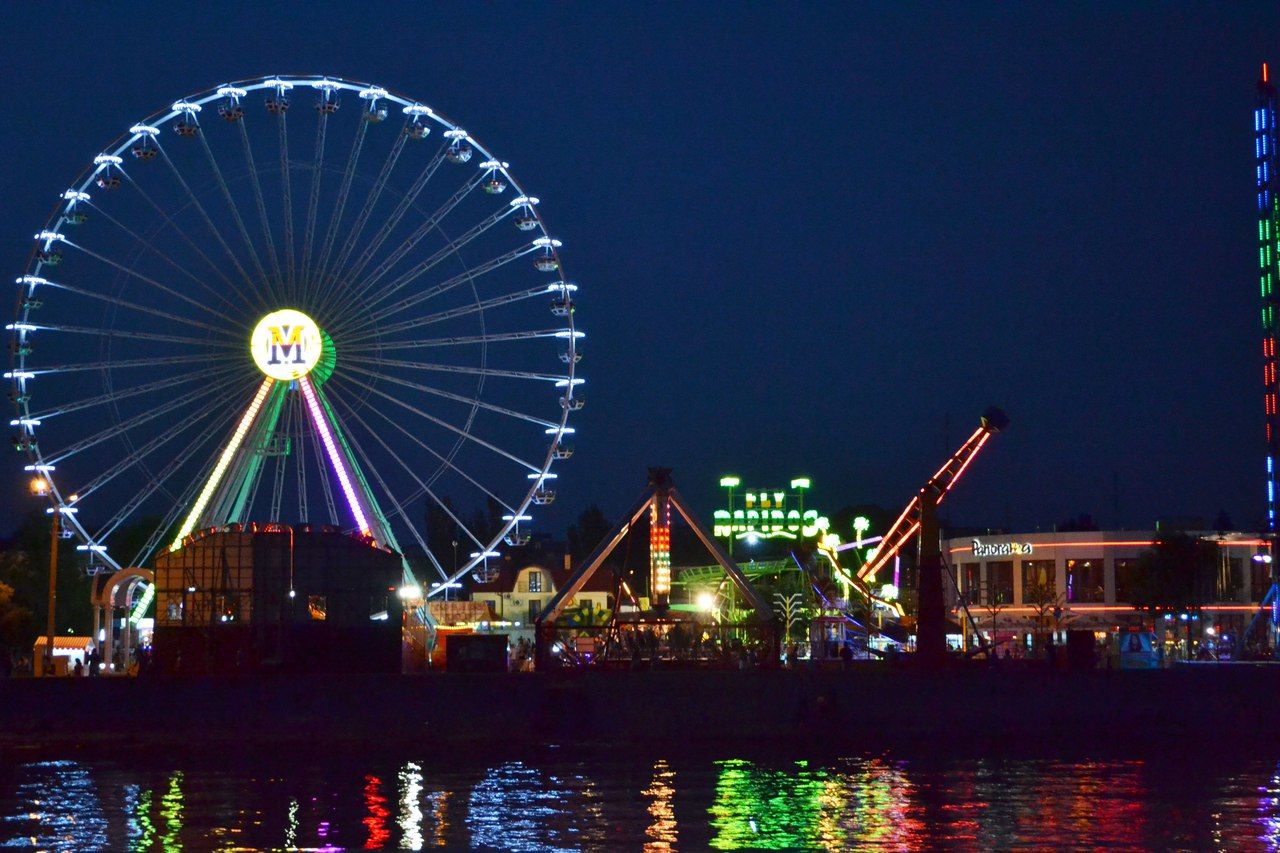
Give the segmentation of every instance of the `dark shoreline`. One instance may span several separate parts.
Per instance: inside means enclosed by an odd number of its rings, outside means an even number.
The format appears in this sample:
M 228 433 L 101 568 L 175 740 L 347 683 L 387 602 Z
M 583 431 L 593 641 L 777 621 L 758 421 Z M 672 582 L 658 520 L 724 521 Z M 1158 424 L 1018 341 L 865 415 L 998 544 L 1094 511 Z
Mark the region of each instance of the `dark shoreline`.
M 391 749 L 464 750 L 476 758 L 569 747 L 586 753 L 665 747 L 705 753 L 815 755 L 874 753 L 890 748 L 912 753 L 1053 755 L 1057 753 L 1115 755 L 1197 747 L 1242 751 L 1280 745 L 1280 733 L 1268 718 L 1280 695 L 1280 665 L 1181 667 L 1165 671 L 1076 673 L 984 668 L 931 671 L 879 667 L 849 671 L 661 671 L 535 675 L 475 674 L 296 676 L 165 679 L 9 679 L 0 681 L 0 755 L 7 760 L 181 753 L 214 755 L 251 749 L 293 754 Z

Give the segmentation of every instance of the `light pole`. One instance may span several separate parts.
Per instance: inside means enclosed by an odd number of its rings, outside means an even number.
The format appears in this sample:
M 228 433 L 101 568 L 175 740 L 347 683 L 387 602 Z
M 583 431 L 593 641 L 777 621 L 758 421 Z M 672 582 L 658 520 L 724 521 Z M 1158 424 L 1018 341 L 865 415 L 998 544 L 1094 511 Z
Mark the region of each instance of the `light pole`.
M 60 507 L 54 506 L 52 510 L 51 541 L 46 630 L 46 645 L 42 669 L 43 675 L 50 676 L 54 674 L 53 658 L 55 631 L 57 566 L 58 541 L 60 532 Z M 30 487 L 33 494 L 43 496 L 48 493 L 49 483 L 42 477 L 34 477 L 31 482 Z
M 733 556 L 733 490 L 742 485 L 742 480 L 736 476 L 729 475 L 721 477 L 721 488 L 728 489 L 728 556 Z
M 810 488 L 811 484 L 810 478 L 806 477 L 792 479 L 790 483 L 791 488 L 795 491 L 797 498 L 797 508 L 803 525 L 804 505 L 804 491 Z

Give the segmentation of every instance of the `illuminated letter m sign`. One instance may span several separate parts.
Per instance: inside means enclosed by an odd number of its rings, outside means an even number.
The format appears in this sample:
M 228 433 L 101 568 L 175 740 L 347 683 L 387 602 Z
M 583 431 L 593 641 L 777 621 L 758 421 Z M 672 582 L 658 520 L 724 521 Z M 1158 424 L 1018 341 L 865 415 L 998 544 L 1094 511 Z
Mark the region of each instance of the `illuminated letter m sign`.
M 306 364 L 303 353 L 302 326 L 295 324 L 276 327 L 270 327 L 270 340 L 268 364 L 274 365 L 283 363 Z

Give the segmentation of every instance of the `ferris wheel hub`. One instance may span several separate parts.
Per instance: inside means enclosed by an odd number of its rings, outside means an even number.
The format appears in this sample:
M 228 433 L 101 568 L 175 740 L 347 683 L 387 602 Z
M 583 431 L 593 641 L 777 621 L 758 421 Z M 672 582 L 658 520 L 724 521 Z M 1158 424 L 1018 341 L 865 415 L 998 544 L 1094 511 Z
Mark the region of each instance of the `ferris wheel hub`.
M 256 325 L 251 336 L 250 349 L 254 362 L 265 375 L 277 380 L 292 381 L 307 375 L 321 362 L 328 341 L 318 324 L 307 315 L 295 309 L 281 309 L 266 315 Z

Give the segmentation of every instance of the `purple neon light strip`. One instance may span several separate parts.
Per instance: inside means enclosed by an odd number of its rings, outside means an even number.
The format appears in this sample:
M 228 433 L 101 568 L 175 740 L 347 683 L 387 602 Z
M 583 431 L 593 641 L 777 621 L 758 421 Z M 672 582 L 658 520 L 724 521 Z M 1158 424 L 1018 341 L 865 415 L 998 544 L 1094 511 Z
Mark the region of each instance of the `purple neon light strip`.
M 371 535 L 371 529 L 358 499 L 349 474 L 317 398 L 316 393 L 308 377 L 303 376 L 298 381 L 315 427 L 320 435 L 332 466 L 347 500 L 358 527 L 363 535 Z

